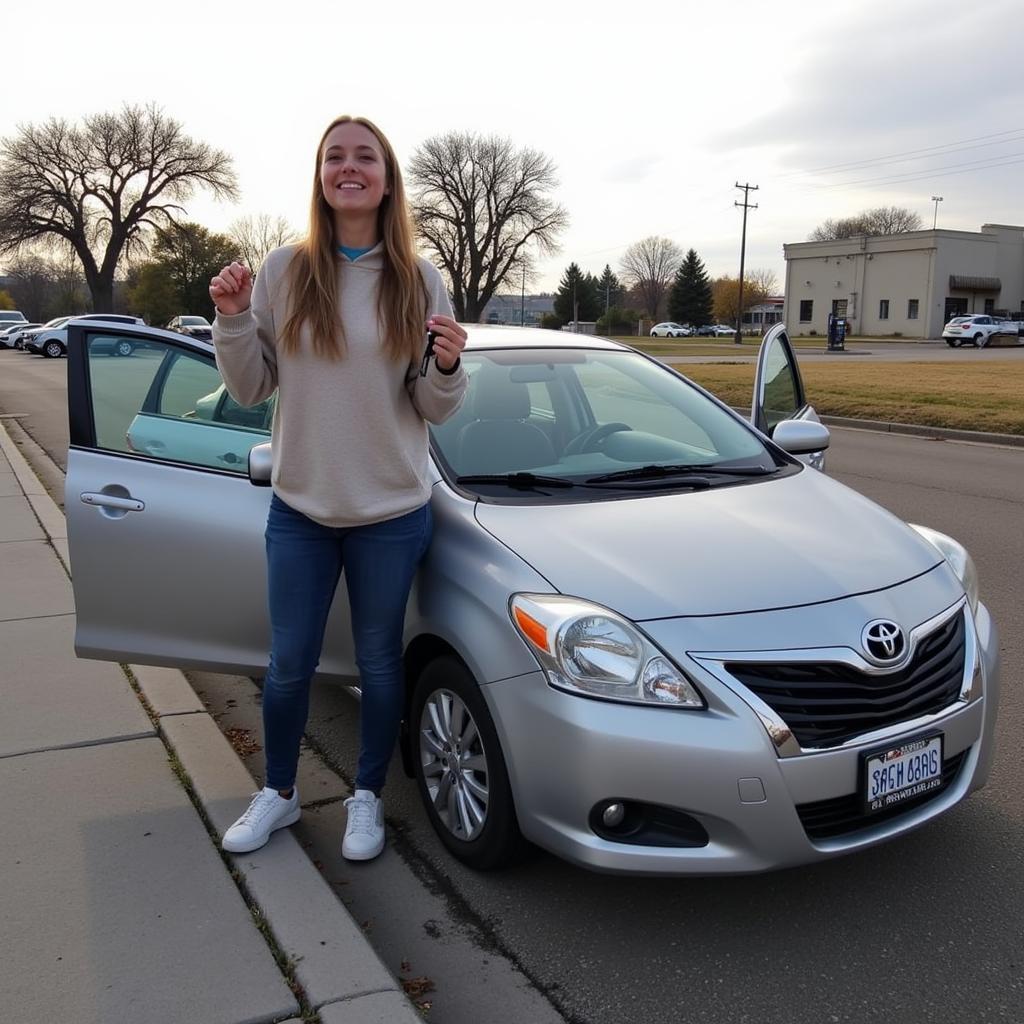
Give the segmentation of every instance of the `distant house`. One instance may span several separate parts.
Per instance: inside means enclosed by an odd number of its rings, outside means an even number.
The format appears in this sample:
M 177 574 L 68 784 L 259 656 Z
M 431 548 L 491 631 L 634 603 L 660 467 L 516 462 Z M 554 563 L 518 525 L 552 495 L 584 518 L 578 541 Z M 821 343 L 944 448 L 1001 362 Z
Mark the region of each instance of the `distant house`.
M 784 316 L 784 307 L 785 301 L 783 296 L 769 296 L 764 302 L 750 307 L 743 312 L 742 323 L 743 328 L 759 329 L 762 333 L 769 327 L 783 320 Z
M 519 294 L 496 294 L 486 305 L 480 319 L 482 323 L 536 326 L 544 314 L 553 312 L 554 296 L 547 294 L 523 296 Z
M 969 313 L 1019 314 L 1024 308 L 1024 226 L 984 224 L 979 232 L 937 229 L 881 236 L 860 235 L 837 241 L 784 244 L 786 264 L 786 324 L 790 334 L 826 334 L 829 313 L 847 318 L 849 333 L 864 335 L 897 335 L 920 338 L 939 338 L 945 323 L 954 316 Z

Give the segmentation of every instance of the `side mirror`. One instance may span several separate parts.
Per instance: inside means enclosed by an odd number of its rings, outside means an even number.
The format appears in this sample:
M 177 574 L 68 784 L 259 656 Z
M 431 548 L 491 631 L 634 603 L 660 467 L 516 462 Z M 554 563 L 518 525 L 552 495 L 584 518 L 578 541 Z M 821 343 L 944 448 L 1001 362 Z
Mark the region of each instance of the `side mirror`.
M 253 446 L 250 450 L 248 458 L 248 474 L 250 483 L 256 486 L 267 487 L 271 486 L 272 460 L 272 447 L 270 441 Z
M 793 455 L 802 455 L 809 454 L 827 449 L 830 443 L 830 434 L 828 428 L 819 422 L 808 420 L 783 420 L 777 424 L 772 434 L 772 440 L 784 450 Z

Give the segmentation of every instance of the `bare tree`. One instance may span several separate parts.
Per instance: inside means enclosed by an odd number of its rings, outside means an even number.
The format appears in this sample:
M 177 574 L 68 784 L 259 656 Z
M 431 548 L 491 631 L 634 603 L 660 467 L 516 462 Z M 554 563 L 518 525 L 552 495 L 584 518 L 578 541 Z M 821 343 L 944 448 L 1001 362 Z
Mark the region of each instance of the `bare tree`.
M 745 305 L 749 307 L 763 303 L 771 296 L 776 294 L 778 289 L 778 279 L 776 273 L 768 268 L 755 268 L 746 271 L 744 277 L 744 291 Z
M 659 309 L 684 255 L 680 247 L 666 237 L 650 236 L 630 246 L 621 259 L 620 266 L 623 278 L 634 289 L 648 315 L 653 318 L 657 318 Z
M 847 218 L 827 219 L 815 228 L 808 237 L 808 241 L 825 241 L 842 240 L 857 235 L 882 235 L 903 233 L 920 230 L 923 222 L 918 214 L 905 208 L 893 206 L 873 208 Z
M 253 273 L 257 272 L 262 263 L 271 251 L 298 239 L 298 234 L 282 216 L 272 217 L 266 213 L 253 216 L 245 216 L 235 220 L 229 227 L 228 235 L 237 246 L 243 261 Z
M 229 155 L 185 135 L 181 124 L 152 105 L 143 107 L 125 105 L 120 112 L 88 116 L 79 126 L 62 119 L 20 126 L 15 136 L 4 140 L 0 154 L 0 253 L 14 253 L 27 243 L 38 240 L 64 240 L 80 259 L 92 298 L 93 312 L 109 310 L 112 305 L 114 276 L 122 257 L 146 246 L 146 230 L 170 227 L 185 210 L 180 204 L 200 188 L 208 188 L 218 197 L 235 199 L 238 187 Z
M 883 235 L 903 233 L 921 230 L 922 226 L 921 217 L 916 213 L 906 208 L 894 206 L 882 206 L 867 211 L 864 215 L 869 234 L 876 235 Z
M 20 310 L 32 321 L 43 322 L 57 315 L 82 312 L 86 306 L 87 292 L 81 269 L 72 250 L 65 246 L 53 252 L 51 247 L 42 248 L 26 245 L 18 255 L 7 263 L 8 288 Z
M 532 252 L 547 254 L 557 251 L 557 236 L 568 224 L 567 212 L 548 195 L 557 185 L 554 163 L 542 153 L 528 148 L 516 149 L 510 139 L 455 132 L 430 138 L 416 150 L 408 169 L 413 214 L 420 239 L 440 264 L 449 279 L 457 319 L 476 323 L 493 294 L 509 278 L 517 284 L 532 274 Z

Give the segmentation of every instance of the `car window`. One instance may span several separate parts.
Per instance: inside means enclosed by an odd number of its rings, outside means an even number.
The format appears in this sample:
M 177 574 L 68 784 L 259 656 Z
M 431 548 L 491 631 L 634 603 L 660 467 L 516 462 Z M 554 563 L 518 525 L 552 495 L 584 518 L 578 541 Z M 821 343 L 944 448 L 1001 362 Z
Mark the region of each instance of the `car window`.
M 763 444 L 746 427 L 693 386 L 664 367 L 636 353 L 588 350 L 530 349 L 463 353 L 469 380 L 466 398 L 455 417 L 441 426 L 431 428 L 432 442 L 443 466 L 454 475 L 500 474 L 526 471 L 581 479 L 656 464 L 715 464 L 745 459 L 756 465 L 772 464 Z M 595 491 L 583 491 L 589 500 L 597 500 Z
M 780 421 L 794 417 L 801 407 L 800 394 L 792 364 L 781 341 L 777 338 L 770 343 L 766 356 L 763 381 L 763 407 L 769 433 Z
M 272 405 L 266 401 L 253 410 L 244 410 L 230 401 L 213 359 L 147 338 L 147 346 L 138 348 L 130 359 L 111 357 L 111 335 L 88 333 L 89 377 L 97 446 L 106 450 L 139 455 L 241 474 L 246 473 L 249 448 L 269 440 Z

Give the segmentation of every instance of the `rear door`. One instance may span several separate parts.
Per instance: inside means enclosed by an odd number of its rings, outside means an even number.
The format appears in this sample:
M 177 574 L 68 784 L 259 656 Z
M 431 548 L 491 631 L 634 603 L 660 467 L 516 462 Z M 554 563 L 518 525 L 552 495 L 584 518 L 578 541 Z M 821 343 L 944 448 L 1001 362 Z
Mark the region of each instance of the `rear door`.
M 784 326 L 780 323 L 773 326 L 765 335 L 759 350 L 750 420 L 754 426 L 770 437 L 779 422 L 793 419 L 820 422 L 815 409 L 807 401 L 795 353 Z M 825 453 L 821 450 L 798 458 L 815 468 L 823 469 Z
M 69 327 L 69 389 L 70 438 L 65 503 L 77 617 L 76 652 L 82 657 L 263 674 L 269 650 L 264 539 L 271 489 L 251 485 L 247 471 L 248 449 L 269 440 L 271 403 L 243 410 L 227 397 L 208 344 L 145 327 L 82 324 Z M 324 648 L 323 671 L 348 678 L 354 676 L 345 592 L 340 587 Z M 111 340 L 145 341 L 130 360 L 111 356 Z

